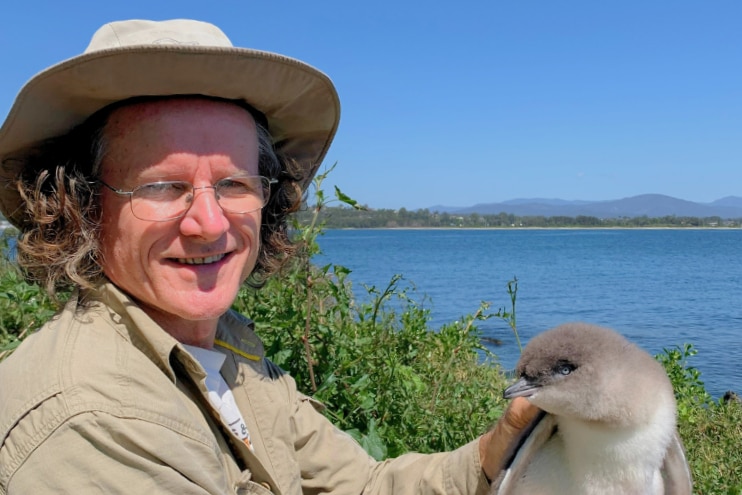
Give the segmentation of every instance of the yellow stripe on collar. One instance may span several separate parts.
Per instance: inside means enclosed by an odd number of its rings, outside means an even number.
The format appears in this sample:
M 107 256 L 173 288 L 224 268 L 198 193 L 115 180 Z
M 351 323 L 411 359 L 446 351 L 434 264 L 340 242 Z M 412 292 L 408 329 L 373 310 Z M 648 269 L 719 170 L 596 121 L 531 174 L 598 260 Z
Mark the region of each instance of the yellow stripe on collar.
M 256 361 L 260 361 L 262 357 L 247 353 L 232 345 L 224 341 L 217 339 L 215 339 L 214 343 L 231 351 L 249 360 Z

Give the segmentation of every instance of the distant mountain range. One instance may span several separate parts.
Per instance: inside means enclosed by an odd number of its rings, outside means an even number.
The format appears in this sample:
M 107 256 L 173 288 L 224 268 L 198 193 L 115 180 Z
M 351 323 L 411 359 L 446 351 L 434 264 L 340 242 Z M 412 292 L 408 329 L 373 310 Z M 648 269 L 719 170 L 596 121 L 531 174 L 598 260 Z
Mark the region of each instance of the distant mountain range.
M 730 196 L 708 203 L 697 203 L 659 194 L 645 194 L 616 200 L 588 201 L 534 198 L 530 199 L 515 199 L 497 203 L 483 203 L 468 207 L 433 206 L 427 209 L 431 211 L 465 214 L 498 214 L 503 212 L 520 216 L 561 216 L 574 217 L 583 215 L 601 218 L 638 217 L 644 216 L 653 217 L 675 216 L 680 217 L 720 217 L 724 219 L 742 219 L 742 197 Z

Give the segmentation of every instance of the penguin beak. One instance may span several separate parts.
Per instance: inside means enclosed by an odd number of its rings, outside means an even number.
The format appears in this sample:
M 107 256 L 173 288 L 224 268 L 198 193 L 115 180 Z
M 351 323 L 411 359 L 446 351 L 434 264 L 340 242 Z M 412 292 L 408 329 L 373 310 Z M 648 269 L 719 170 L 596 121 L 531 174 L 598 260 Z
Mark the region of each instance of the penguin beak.
M 541 387 L 538 385 L 524 377 L 505 389 L 503 396 L 506 399 L 511 399 L 517 397 L 530 397 Z

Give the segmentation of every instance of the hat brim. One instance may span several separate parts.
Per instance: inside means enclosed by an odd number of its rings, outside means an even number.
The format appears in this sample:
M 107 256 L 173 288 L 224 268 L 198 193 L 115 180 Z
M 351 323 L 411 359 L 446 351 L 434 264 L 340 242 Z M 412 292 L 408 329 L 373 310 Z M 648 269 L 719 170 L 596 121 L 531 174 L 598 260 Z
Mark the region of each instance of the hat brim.
M 51 67 L 32 78 L 20 91 L 0 131 L 0 157 L 3 185 L 0 189 L 0 208 L 8 220 L 18 226 L 23 223 L 23 211 L 19 195 L 8 183 L 25 165 L 24 154 L 47 139 L 63 135 L 109 104 L 136 96 L 201 95 L 245 101 L 265 115 L 277 150 L 298 162 L 304 171 L 303 189 L 307 187 L 325 155 L 336 132 L 340 114 L 339 100 L 333 84 L 325 74 L 298 60 L 269 52 L 240 48 L 181 45 L 142 45 L 102 50 L 78 56 Z

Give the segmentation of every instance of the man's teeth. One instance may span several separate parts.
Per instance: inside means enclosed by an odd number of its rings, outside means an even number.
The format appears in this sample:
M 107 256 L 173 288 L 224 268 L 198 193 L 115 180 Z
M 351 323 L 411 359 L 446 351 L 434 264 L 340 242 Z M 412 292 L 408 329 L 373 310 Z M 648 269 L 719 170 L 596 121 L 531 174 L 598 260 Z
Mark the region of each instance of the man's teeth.
M 178 262 L 191 265 L 197 265 L 208 264 L 216 262 L 224 258 L 225 256 L 224 254 L 220 254 L 212 256 L 203 258 L 178 258 Z

